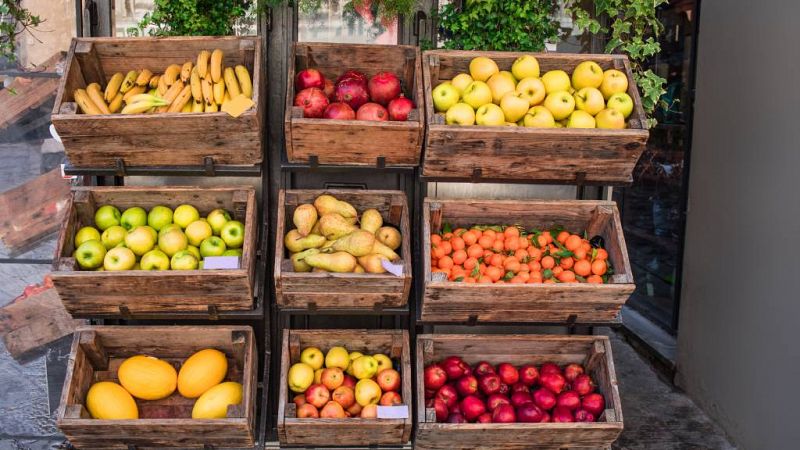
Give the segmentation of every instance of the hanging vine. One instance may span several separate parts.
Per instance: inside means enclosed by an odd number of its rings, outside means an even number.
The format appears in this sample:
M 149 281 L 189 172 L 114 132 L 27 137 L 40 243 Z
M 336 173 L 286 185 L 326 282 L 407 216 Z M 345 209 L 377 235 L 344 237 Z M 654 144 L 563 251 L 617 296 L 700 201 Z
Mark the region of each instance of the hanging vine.
M 16 61 L 17 39 L 18 36 L 24 33 L 29 33 L 33 36 L 32 30 L 45 21 L 38 15 L 34 15 L 28 10 L 20 6 L 19 0 L 2 0 L 0 3 L 0 58 L 6 59 L 10 61 Z

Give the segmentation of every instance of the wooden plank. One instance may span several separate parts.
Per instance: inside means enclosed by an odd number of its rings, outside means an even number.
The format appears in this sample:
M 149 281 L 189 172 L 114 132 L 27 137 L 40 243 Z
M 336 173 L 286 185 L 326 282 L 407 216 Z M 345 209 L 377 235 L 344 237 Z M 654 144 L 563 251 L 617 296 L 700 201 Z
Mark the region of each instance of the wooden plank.
M 43 106 L 56 94 L 59 84 L 59 78 L 39 77 L 26 78 L 17 76 L 10 84 L 0 91 L 0 105 L 3 105 L 3 114 L 0 118 L 0 130 L 6 129 L 22 119 L 31 111 Z M 56 65 L 64 60 L 66 53 L 58 52 L 36 67 L 36 73 L 43 72 L 56 72 Z

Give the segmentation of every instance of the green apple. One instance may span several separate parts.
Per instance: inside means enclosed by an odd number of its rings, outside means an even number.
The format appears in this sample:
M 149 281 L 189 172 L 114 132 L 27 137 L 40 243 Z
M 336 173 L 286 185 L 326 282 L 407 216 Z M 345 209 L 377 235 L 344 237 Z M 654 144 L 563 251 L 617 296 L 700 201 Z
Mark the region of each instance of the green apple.
M 505 94 L 501 100 L 500 105 L 505 117 L 505 121 L 514 123 L 523 118 L 530 108 L 529 101 L 525 98 L 524 98 L 522 93 L 512 91 Z
M 482 126 L 499 126 L 505 124 L 505 116 L 503 111 L 499 106 L 492 103 L 488 103 L 480 107 L 476 112 L 476 124 Z
M 585 111 L 579 110 L 575 110 L 570 114 L 569 119 L 567 124 L 567 128 L 596 128 L 596 125 L 594 117 Z
M 569 75 L 564 70 L 554 70 L 546 72 L 542 77 L 541 80 L 543 82 L 547 94 L 562 91 L 567 91 L 571 88 Z
M 101 241 L 107 250 L 115 247 L 122 243 L 124 245 L 124 239 L 127 234 L 127 231 L 121 225 L 115 225 L 108 228 L 102 233 L 101 237 Z
M 179 229 L 173 229 L 158 236 L 158 249 L 170 257 L 183 250 L 186 250 L 189 243 L 187 236 Z
M 131 249 L 122 247 L 124 248 L 113 248 L 106 253 L 103 264 L 104 270 L 111 271 L 135 270 L 136 262 L 136 256 Z
M 516 82 L 513 77 L 509 72 L 498 72 L 489 78 L 486 83 L 489 87 L 492 93 L 492 102 L 499 105 L 502 98 L 506 93 L 513 92 L 516 86 Z
M 576 108 L 586 112 L 593 116 L 605 109 L 605 101 L 602 94 L 598 89 L 591 87 L 585 87 L 573 94 L 575 102 Z
M 240 221 L 233 220 L 226 223 L 222 228 L 220 235 L 228 248 L 242 248 L 244 241 L 244 226 Z
M 473 108 L 469 105 L 465 103 L 458 103 L 449 109 L 448 109 L 444 119 L 447 125 L 473 125 L 475 122 L 475 113 Z
M 125 236 L 125 246 L 133 252 L 137 256 L 142 256 L 153 248 L 156 244 L 156 240 L 150 230 L 149 230 L 144 226 L 139 226 L 135 228 Z
M 462 101 L 477 110 L 479 108 L 484 105 L 492 102 L 492 92 L 489 86 L 484 81 L 474 81 L 467 86 L 462 94 Z
M 132 207 L 127 209 L 121 214 L 120 225 L 124 227 L 128 232 L 139 226 L 147 225 L 147 213 L 142 207 Z
M 83 242 L 90 240 L 101 240 L 101 236 L 99 231 L 93 227 L 87 226 L 81 228 L 76 234 L 74 240 L 74 244 L 76 248 L 80 246 Z
M 120 225 L 121 212 L 113 205 L 103 205 L 95 212 L 95 216 L 94 218 L 96 226 L 102 231 L 103 231 L 112 226 L 116 225 Z
M 595 117 L 597 128 L 608 129 L 625 129 L 625 119 L 621 112 L 614 109 L 604 109 L 598 113 Z
M 157 231 L 159 231 L 166 226 L 172 224 L 173 218 L 173 211 L 168 207 L 161 205 L 157 205 L 150 210 L 147 217 L 147 224 Z
M 220 256 L 235 256 L 240 257 L 243 255 L 243 251 L 240 247 L 235 249 L 228 249 Z
M 204 267 L 204 260 L 203 262 L 202 260 L 198 262 L 197 268 L 198 270 L 202 270 Z
M 614 69 L 609 69 L 604 72 L 603 80 L 599 89 L 607 101 L 613 94 L 626 92 L 628 88 L 628 80 L 626 74 L 621 71 Z
M 178 224 L 183 230 L 191 223 L 201 218 L 198 211 L 193 205 L 183 204 L 178 206 L 175 210 L 173 214 L 173 223 Z
M 185 234 L 188 239 L 188 243 L 194 246 L 199 246 L 204 239 L 213 235 L 212 226 L 206 221 L 198 220 L 193 222 L 186 227 Z
M 480 56 L 471 60 L 469 66 L 470 75 L 474 80 L 484 82 L 488 80 L 493 75 L 499 72 L 499 69 L 495 61 L 487 57 Z
M 523 118 L 523 124 L 525 127 L 544 128 L 553 128 L 555 125 L 555 121 L 551 112 L 543 106 L 533 106 Z
M 468 84 L 475 80 L 468 74 L 464 73 L 460 73 L 454 77 L 451 81 L 452 86 L 456 88 L 460 96 L 461 94 Z
M 583 61 L 577 65 L 572 74 L 572 86 L 577 90 L 587 87 L 599 88 L 602 83 L 604 75 L 602 68 L 595 61 Z
M 146 229 L 152 236 L 154 240 L 154 242 L 157 242 L 158 240 L 158 232 L 153 228 L 147 225 L 143 225 L 142 228 Z
M 88 240 L 80 244 L 81 245 L 75 251 L 74 256 L 79 266 L 84 269 L 91 270 L 99 268 L 103 265 L 103 259 L 106 254 L 106 249 L 100 241 L 101 240 Z
M 192 253 L 186 250 L 183 250 L 173 255 L 170 261 L 170 266 L 172 270 L 194 270 L 198 269 L 198 261 Z
M 451 83 L 441 83 L 432 91 L 432 95 L 434 106 L 437 112 L 443 112 L 448 110 L 448 109 L 459 101 L 459 91 Z
M 540 74 L 540 69 L 538 61 L 533 55 L 524 55 L 517 58 L 512 65 L 511 72 L 518 80 L 521 80 L 530 77 L 538 78 Z
M 207 238 L 201 243 L 199 248 L 201 256 L 204 258 L 211 256 L 221 256 L 227 249 L 225 242 L 222 238 L 214 236 Z
M 165 253 L 158 249 L 154 249 L 146 253 L 141 257 L 140 266 L 142 270 L 168 270 L 170 267 L 170 258 Z
M 188 245 L 186 249 L 188 251 L 194 255 L 199 262 L 202 258 L 199 249 L 197 246 Z
M 211 227 L 214 235 L 219 235 L 222 227 L 226 222 L 231 220 L 229 213 L 223 209 L 215 209 L 210 212 L 207 217 L 207 221 Z
M 556 121 L 566 119 L 573 111 L 575 107 L 575 101 L 572 95 L 565 91 L 557 91 L 559 92 L 554 92 L 548 95 L 545 100 L 544 105 L 552 114 Z
M 165 234 L 168 232 L 173 230 L 177 230 L 182 232 L 182 228 L 178 225 L 173 223 L 164 227 L 158 231 L 158 235 L 159 239 L 163 234 Z
M 515 91 L 521 93 L 523 97 L 528 101 L 530 107 L 538 105 L 545 99 L 546 93 L 545 87 L 542 81 L 537 78 L 529 77 L 520 80 L 515 89 Z
M 608 98 L 607 105 L 607 109 L 614 109 L 620 112 L 626 120 L 631 114 L 634 106 L 633 101 L 630 96 L 626 93 L 615 93 Z

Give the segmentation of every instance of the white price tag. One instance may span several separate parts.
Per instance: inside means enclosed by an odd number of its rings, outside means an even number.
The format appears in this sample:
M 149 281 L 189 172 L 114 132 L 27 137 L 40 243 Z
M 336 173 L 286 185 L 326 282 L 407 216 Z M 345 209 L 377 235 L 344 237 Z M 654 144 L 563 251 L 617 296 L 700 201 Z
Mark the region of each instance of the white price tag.
M 389 406 L 382 406 L 378 405 L 377 408 L 377 419 L 405 419 L 409 417 L 409 408 L 407 405 Z
M 381 263 L 384 269 L 390 273 L 398 277 L 403 275 L 403 264 L 396 264 L 386 260 L 381 259 Z
M 204 258 L 203 270 L 212 269 L 238 269 L 240 264 L 239 263 L 239 256 L 210 256 Z

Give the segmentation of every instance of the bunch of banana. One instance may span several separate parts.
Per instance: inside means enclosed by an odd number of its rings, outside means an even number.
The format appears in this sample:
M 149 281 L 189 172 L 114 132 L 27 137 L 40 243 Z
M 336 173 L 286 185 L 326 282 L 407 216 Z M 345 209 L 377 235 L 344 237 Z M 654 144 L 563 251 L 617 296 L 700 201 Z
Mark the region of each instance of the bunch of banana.
M 84 89 L 77 89 L 73 94 L 75 101 L 83 113 L 88 115 L 117 113 L 132 114 L 159 112 L 182 112 L 191 113 L 219 111 L 221 106 L 240 95 L 252 98 L 253 92 L 252 80 L 246 66 L 223 67 L 223 51 L 217 48 L 211 52 L 204 50 L 199 53 L 196 62 L 188 61 L 181 65 L 172 64 L 165 69 L 163 74 L 155 74 L 147 69 L 129 71 L 126 75 L 120 72 L 112 76 L 103 91 L 98 83 L 91 83 Z

